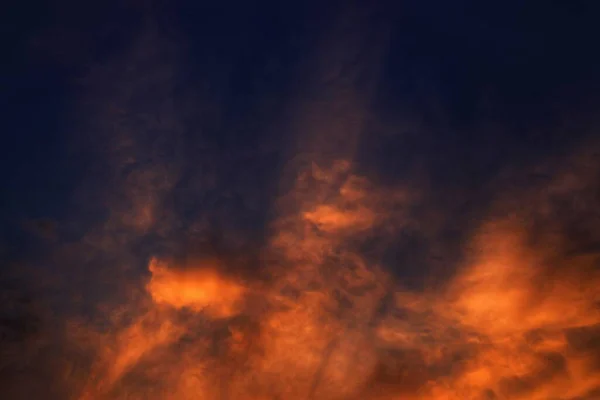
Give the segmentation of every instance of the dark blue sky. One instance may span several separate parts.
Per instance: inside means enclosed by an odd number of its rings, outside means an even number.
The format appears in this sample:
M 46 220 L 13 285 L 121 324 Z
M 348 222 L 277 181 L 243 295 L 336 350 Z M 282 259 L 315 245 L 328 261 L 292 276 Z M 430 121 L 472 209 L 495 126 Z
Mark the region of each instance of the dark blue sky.
M 109 163 L 103 161 L 102 143 L 115 138 L 98 139 L 100 109 L 113 106 L 127 114 L 156 115 L 161 107 L 152 96 L 167 96 L 176 110 L 180 139 L 161 144 L 160 137 L 170 135 L 168 127 L 142 133 L 164 150 L 161 160 L 180 169 L 170 205 L 184 216 L 204 213 L 189 199 L 205 195 L 191 189 L 199 163 L 216 174 L 215 196 L 207 202 L 244 215 L 239 223 L 251 231 L 267 219 L 277 174 L 288 160 L 290 105 L 320 93 L 306 84 L 315 67 L 314 59 L 336 25 L 347 13 L 360 16 L 346 25 L 326 52 L 347 47 L 355 59 L 345 60 L 353 71 L 356 85 L 369 94 L 365 133 L 361 137 L 357 159 L 367 173 L 386 182 L 424 172 L 432 189 L 432 203 L 443 197 L 459 197 L 458 210 L 485 201 L 485 185 L 504 170 L 568 149 L 596 129 L 594 118 L 598 105 L 600 58 L 597 51 L 599 5 L 592 1 L 511 1 L 497 2 L 427 0 L 398 2 L 201 2 L 195 1 L 149 2 L 18 2 L 4 16 L 5 61 L 2 66 L 3 138 L 0 172 L 2 199 L 0 206 L 1 241 L 12 257 L 42 245 L 33 237 L 27 221 L 49 220 L 61 240 L 88 230 L 68 220 L 103 219 L 101 193 L 110 183 Z M 135 61 L 143 66 L 176 65 L 166 93 L 135 85 L 136 99 L 124 100 L 106 87 L 128 85 L 129 77 L 118 72 Z M 132 55 L 141 39 L 149 50 L 137 59 Z M 243 194 L 237 201 L 221 195 L 229 190 Z M 245 208 L 248 195 L 260 206 Z M 138 148 L 136 155 L 156 154 L 146 148 Z M 137 117 L 131 117 L 126 126 L 137 126 Z M 363 60 L 378 57 L 373 65 Z

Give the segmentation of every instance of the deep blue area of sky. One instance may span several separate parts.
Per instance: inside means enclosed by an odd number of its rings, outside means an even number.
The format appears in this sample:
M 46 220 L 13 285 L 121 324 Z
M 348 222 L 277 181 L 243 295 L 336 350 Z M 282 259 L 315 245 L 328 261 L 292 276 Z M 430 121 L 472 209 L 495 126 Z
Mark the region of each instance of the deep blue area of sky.
M 401 173 L 409 161 L 424 161 L 442 186 L 445 181 L 461 182 L 464 187 L 478 186 L 506 165 L 561 149 L 571 144 L 591 121 L 600 101 L 600 54 L 598 50 L 600 6 L 597 1 L 526 1 L 411 0 L 407 1 L 371 1 L 369 23 L 377 24 L 380 18 L 392 23 L 375 104 L 383 115 L 408 114 L 420 117 L 433 133 L 427 138 L 412 137 L 410 144 L 389 142 L 371 149 L 387 174 Z M 121 49 L 150 13 L 164 35 L 184 38 L 192 50 L 191 63 L 213 59 L 214 68 L 230 67 L 233 87 L 226 100 L 227 113 L 234 119 L 245 112 L 255 97 L 255 85 L 260 82 L 263 93 L 283 91 L 293 87 L 291 69 L 319 39 L 336 14 L 347 6 L 347 2 L 181 1 L 155 2 L 88 1 L 57 1 L 37 2 L 19 1 L 9 6 L 3 16 L 2 109 L 2 140 L 0 148 L 0 239 L 5 248 L 18 248 L 28 239 L 21 222 L 28 219 L 49 218 L 59 220 L 70 210 L 71 194 L 82 180 L 81 160 L 68 147 L 73 128 L 70 108 L 78 89 L 78 80 L 90 66 L 103 62 Z M 252 133 L 224 138 L 223 132 L 215 132 L 214 140 L 227 147 L 258 139 Z M 488 122 L 503 125 L 502 133 L 482 134 L 476 127 Z M 279 66 L 264 80 L 264 64 L 275 58 Z M 444 109 L 445 120 L 438 120 L 432 112 L 432 102 Z M 191 73 L 186 79 L 197 79 Z

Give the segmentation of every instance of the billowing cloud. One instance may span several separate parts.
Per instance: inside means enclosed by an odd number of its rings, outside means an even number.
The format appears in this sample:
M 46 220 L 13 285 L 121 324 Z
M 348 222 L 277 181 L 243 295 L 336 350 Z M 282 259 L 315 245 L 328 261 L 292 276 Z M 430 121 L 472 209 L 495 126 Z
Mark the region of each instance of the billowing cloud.
M 405 190 L 378 189 L 350 171 L 346 162 L 344 168 L 328 170 L 312 168 L 310 173 L 299 177 L 297 184 L 302 189 L 308 176 L 329 194 L 319 201 L 307 199 L 296 212 L 275 220 L 271 244 L 265 250 L 276 263 L 261 266 L 270 271 L 271 279 L 243 283 L 230 275 L 220 260 L 193 261 L 179 265 L 154 258 L 149 265 L 151 275 L 146 286 L 150 300 L 142 314 L 112 337 L 113 349 L 101 362 L 101 385 L 91 386 L 89 398 L 186 398 L 286 399 L 592 399 L 600 386 L 600 373 L 597 344 L 600 321 L 600 276 L 594 266 L 598 261 L 598 254 L 564 257 L 555 231 L 551 236 L 553 247 L 541 239 L 533 245 L 529 238 L 528 209 L 517 210 L 509 217 L 484 221 L 469 243 L 465 243 L 463 264 L 443 287 L 423 291 L 407 290 L 382 266 L 370 264 L 355 245 L 378 225 L 398 220 L 398 199 L 409 202 Z M 138 386 L 137 382 L 148 382 L 152 388 Z M 347 176 L 333 179 L 341 171 Z
M 52 262 L 63 264 L 69 281 L 62 283 L 80 296 L 69 296 L 68 302 L 76 305 L 83 296 L 90 303 L 77 316 L 51 315 L 52 335 L 32 335 L 32 341 L 11 348 L 11 357 L 39 367 L 57 399 L 114 400 L 128 399 L 345 400 L 590 400 L 600 394 L 600 262 L 597 196 L 600 171 L 591 146 L 568 157 L 518 172 L 517 176 L 546 175 L 523 188 L 500 183 L 487 213 L 473 222 L 458 250 L 459 258 L 434 285 L 410 285 L 403 281 L 402 272 L 415 267 L 388 255 L 411 234 L 421 234 L 429 249 L 441 249 L 436 225 L 439 209 L 413 211 L 428 200 L 427 185 L 408 181 L 385 185 L 366 173 L 355 156 L 370 117 L 367 104 L 376 72 L 362 88 L 363 77 L 379 67 L 381 49 L 370 49 L 368 41 L 355 37 L 360 12 L 341 21 L 314 61 L 315 76 L 306 79 L 308 90 L 291 103 L 289 130 L 292 135 L 272 202 L 261 238 L 248 238 L 245 246 L 219 247 L 206 239 L 218 225 L 223 242 L 239 244 L 244 238 L 234 223 L 218 223 L 213 220 L 243 218 L 248 209 L 232 213 L 237 200 L 227 176 L 234 162 L 224 157 L 223 168 L 205 166 L 223 153 L 197 153 L 181 144 L 179 112 L 172 99 L 176 61 L 140 73 L 157 58 L 152 40 L 140 42 L 115 68 L 98 71 L 96 91 L 110 94 L 94 105 L 99 133 L 90 136 L 98 163 L 91 166 L 93 182 L 106 178 L 106 183 L 86 186 L 78 198 L 96 218 L 75 240 L 60 247 Z M 193 172 L 186 172 L 178 160 L 185 147 Z M 355 62 L 361 50 L 374 62 Z M 249 223 L 249 237 L 261 229 Z M 251 176 L 243 184 L 255 190 Z

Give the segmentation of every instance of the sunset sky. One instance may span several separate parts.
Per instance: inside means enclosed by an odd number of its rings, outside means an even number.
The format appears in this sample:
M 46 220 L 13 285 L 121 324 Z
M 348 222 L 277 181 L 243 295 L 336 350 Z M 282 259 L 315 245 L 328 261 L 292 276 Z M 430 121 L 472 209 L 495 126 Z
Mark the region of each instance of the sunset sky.
M 600 86 L 600 5 L 592 1 L 352 1 L 147 1 L 19 2 L 2 15 L 4 60 L 2 64 L 3 131 L 0 161 L 0 290 L 3 299 L 0 314 L 0 390 L 13 399 L 48 399 L 365 400 L 587 400 L 600 399 Z

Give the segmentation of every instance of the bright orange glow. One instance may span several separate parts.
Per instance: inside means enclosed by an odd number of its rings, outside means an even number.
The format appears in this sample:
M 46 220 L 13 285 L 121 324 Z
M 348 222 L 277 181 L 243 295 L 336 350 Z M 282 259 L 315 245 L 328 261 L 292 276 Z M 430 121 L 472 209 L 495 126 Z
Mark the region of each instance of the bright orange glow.
M 315 210 L 307 212 L 304 215 L 305 219 L 315 224 L 321 229 L 328 232 L 348 228 L 353 228 L 366 229 L 370 227 L 374 218 L 373 214 L 368 209 L 343 211 L 327 205 L 317 206 Z
M 215 265 L 202 265 L 195 267 L 180 269 L 172 269 L 165 263 L 153 258 L 148 268 L 152 274 L 151 279 L 146 288 L 156 304 L 167 304 L 176 308 L 190 308 L 196 311 L 204 310 L 216 317 L 228 317 L 236 313 L 236 308 L 239 303 L 244 292 L 243 287 L 219 275 Z

